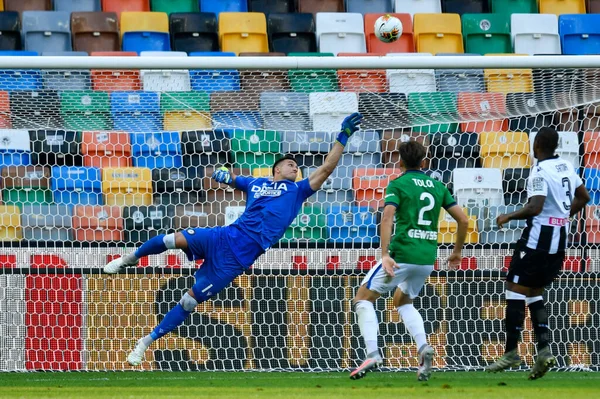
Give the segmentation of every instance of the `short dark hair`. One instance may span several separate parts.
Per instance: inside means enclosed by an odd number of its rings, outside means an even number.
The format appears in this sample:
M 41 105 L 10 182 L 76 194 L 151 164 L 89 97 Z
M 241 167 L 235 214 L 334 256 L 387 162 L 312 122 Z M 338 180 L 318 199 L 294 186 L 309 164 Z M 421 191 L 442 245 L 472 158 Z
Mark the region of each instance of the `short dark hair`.
M 277 159 L 274 163 L 272 167 L 272 174 L 274 177 L 275 173 L 275 169 L 279 163 L 284 161 L 287 160 L 291 160 L 297 163 L 295 164 L 299 164 L 298 163 L 293 155 L 289 154 L 287 154 Z
M 535 138 L 535 142 L 540 150 L 546 153 L 554 154 L 554 153 L 558 146 L 559 137 L 558 133 L 554 128 L 548 127 L 542 127 L 537 133 Z
M 423 160 L 426 155 L 426 150 L 424 146 L 420 143 L 413 140 L 401 143 L 399 147 L 400 158 L 404 163 L 406 167 L 411 169 L 420 168 Z

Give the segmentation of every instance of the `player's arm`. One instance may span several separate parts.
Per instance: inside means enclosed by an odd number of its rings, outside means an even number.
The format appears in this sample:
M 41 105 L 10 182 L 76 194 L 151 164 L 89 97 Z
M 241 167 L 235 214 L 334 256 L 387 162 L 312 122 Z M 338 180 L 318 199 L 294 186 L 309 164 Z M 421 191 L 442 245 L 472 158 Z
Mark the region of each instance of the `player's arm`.
M 582 182 L 582 184 L 578 186 L 574 193 L 574 197 L 571 203 L 570 213 L 570 217 L 572 217 L 581 211 L 591 199 L 588 191 Z
M 527 184 L 528 202 L 524 207 L 512 213 L 499 215 L 496 221 L 497 226 L 501 229 L 507 223 L 512 220 L 522 220 L 537 216 L 542 212 L 547 195 L 548 187 L 546 182 L 543 176 L 535 172 L 530 177 Z
M 342 155 L 345 146 L 350 136 L 359 129 L 359 126 L 363 116 L 359 113 L 353 113 L 344 119 L 341 126 L 341 130 L 337 137 L 337 139 L 321 166 L 317 168 L 315 172 L 311 173 L 308 179 L 310 187 L 313 191 L 319 190 L 328 177 L 332 174 Z
M 241 182 L 237 175 L 233 171 L 228 169 L 225 167 L 221 167 L 213 172 L 212 178 L 219 183 L 225 184 L 231 187 L 239 189 L 245 192 L 247 184 Z
M 459 266 L 462 260 L 462 248 L 463 248 L 468 230 L 468 218 L 462 208 L 458 205 L 453 205 L 448 208 L 447 211 L 450 215 L 457 223 L 457 229 L 454 248 L 451 254 L 448 259 L 449 266 L 453 269 Z

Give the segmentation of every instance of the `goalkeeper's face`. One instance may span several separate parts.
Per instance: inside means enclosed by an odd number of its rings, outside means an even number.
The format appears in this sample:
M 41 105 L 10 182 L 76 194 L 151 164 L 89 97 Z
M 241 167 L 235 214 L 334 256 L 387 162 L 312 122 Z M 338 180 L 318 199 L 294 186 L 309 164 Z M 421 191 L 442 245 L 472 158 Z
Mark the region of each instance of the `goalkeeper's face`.
M 275 174 L 274 179 L 275 181 L 280 180 L 286 180 L 295 181 L 297 177 L 298 171 L 298 167 L 297 163 L 293 160 L 284 160 L 277 165 L 275 169 Z

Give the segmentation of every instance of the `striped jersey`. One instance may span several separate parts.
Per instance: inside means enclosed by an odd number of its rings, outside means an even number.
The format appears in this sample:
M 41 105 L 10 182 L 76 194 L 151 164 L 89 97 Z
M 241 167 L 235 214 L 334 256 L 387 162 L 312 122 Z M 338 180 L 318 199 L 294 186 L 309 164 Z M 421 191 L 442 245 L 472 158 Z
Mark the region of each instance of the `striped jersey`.
M 542 196 L 546 197 L 541 214 L 527 219 L 527 225 L 521 237 L 521 242 L 529 248 L 544 251 L 550 254 L 565 251 L 569 226 L 569 220 L 571 205 L 575 190 L 583 183 L 581 179 L 575 172 L 572 163 L 557 156 L 540 161 L 532 169 L 527 185 L 528 199 L 534 196 Z

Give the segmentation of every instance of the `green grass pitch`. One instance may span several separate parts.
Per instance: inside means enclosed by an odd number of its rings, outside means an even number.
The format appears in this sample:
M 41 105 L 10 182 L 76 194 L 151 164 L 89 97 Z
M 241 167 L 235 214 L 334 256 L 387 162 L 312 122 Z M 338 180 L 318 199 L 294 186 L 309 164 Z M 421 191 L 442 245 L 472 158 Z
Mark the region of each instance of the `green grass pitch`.
M 594 398 L 600 391 L 600 373 L 586 372 L 550 372 L 544 378 L 534 381 L 527 380 L 527 372 L 509 372 L 490 375 L 483 372 L 455 372 L 435 373 L 427 383 L 419 383 L 414 372 L 373 372 L 363 379 L 355 381 L 350 380 L 347 372 L 312 373 L 288 372 L 284 373 L 272 372 L 99 372 L 75 373 L 0 373 L 0 398 L 219 398 L 309 398 L 346 399 L 355 398 L 368 399 L 391 398 L 399 399 L 414 398 L 470 398 L 483 399 L 506 398 L 514 399 L 525 398 Z

